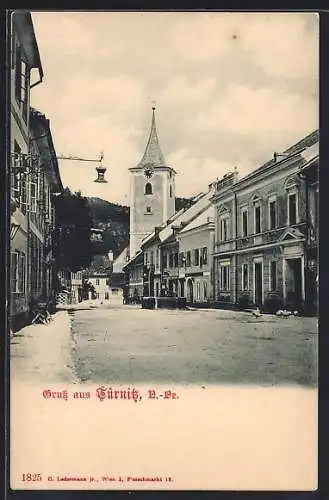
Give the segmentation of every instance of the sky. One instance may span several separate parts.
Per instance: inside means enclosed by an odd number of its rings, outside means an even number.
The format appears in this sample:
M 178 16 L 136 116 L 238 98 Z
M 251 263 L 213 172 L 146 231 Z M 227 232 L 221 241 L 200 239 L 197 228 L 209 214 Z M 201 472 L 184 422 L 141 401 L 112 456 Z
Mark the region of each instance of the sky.
M 319 17 L 314 13 L 122 12 L 33 12 L 32 17 L 44 73 L 44 82 L 31 90 L 31 105 L 44 113 L 49 119 L 57 155 L 97 158 L 103 150 L 108 184 L 95 184 L 95 163 L 59 161 L 61 177 L 64 185 L 87 196 L 97 196 L 106 200 L 129 205 L 129 168 L 138 165 L 145 148 L 151 123 L 152 101 L 156 101 L 156 123 L 162 151 L 168 165 L 176 169 L 176 196 L 191 196 L 206 190 L 209 183 L 237 167 L 240 178 L 271 158 L 274 151 L 282 151 L 318 127 Z

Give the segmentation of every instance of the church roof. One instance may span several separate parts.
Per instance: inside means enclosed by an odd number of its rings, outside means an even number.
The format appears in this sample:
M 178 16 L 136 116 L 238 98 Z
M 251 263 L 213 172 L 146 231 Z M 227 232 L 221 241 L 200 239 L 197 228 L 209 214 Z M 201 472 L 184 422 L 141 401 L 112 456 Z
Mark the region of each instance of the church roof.
M 155 107 L 152 107 L 152 117 L 150 133 L 149 137 L 144 153 L 140 162 L 135 168 L 144 168 L 146 164 L 151 164 L 155 167 L 160 166 L 165 166 L 166 162 L 161 149 L 157 132 L 155 118 Z

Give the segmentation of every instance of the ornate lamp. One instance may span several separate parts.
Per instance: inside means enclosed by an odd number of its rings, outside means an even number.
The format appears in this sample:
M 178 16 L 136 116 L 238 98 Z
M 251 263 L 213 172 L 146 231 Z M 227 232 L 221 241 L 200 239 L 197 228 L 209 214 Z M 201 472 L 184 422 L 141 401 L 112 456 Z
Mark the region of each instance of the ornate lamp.
M 99 183 L 107 183 L 107 181 L 105 178 L 105 173 L 107 169 L 102 164 L 103 157 L 104 157 L 103 153 L 101 153 L 100 161 L 100 165 L 96 167 L 97 175 L 98 175 L 94 182 Z
M 107 183 L 108 181 L 104 178 L 106 170 L 107 170 L 105 166 L 99 165 L 96 169 L 98 177 L 96 178 L 94 182 L 99 183 Z

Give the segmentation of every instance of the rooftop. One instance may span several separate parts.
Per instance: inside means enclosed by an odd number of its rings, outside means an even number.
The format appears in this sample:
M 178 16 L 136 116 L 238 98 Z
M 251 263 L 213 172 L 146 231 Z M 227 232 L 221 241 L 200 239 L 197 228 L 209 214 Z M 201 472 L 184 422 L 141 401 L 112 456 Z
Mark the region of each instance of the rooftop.
M 144 153 L 140 162 L 135 168 L 143 168 L 147 165 L 151 165 L 155 167 L 165 166 L 166 164 L 164 156 L 161 149 L 158 136 L 156 127 L 155 114 L 155 108 L 153 105 L 152 110 L 152 114 L 151 127 L 149 137 Z

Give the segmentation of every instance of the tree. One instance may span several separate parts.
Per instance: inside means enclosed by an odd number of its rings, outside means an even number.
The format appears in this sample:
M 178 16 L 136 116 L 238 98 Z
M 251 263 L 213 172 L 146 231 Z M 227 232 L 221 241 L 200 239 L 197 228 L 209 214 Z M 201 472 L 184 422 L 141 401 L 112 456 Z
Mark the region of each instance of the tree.
M 62 194 L 55 198 L 55 202 L 56 223 L 54 239 L 54 255 L 59 267 L 65 269 L 75 272 L 90 266 L 93 254 L 93 245 L 91 241 L 91 235 L 92 219 L 87 199 L 82 196 L 80 192 L 73 194 L 67 187 Z
M 94 300 L 96 297 L 96 292 L 95 288 L 92 284 L 88 279 L 89 278 L 84 277 L 82 280 L 81 296 L 82 300 L 88 300 L 89 296 L 89 292 L 91 292 L 91 295 Z

